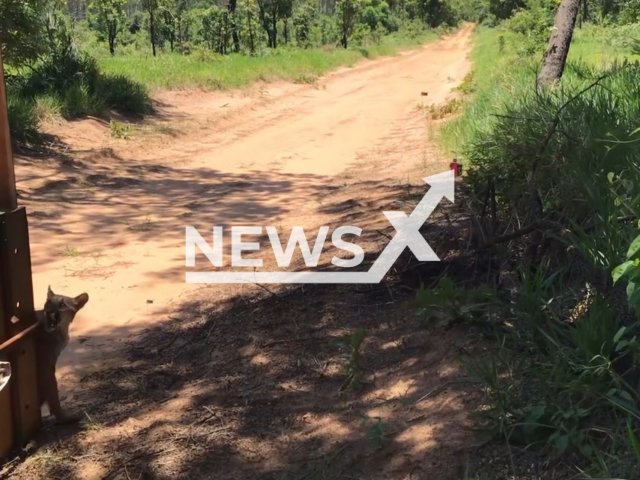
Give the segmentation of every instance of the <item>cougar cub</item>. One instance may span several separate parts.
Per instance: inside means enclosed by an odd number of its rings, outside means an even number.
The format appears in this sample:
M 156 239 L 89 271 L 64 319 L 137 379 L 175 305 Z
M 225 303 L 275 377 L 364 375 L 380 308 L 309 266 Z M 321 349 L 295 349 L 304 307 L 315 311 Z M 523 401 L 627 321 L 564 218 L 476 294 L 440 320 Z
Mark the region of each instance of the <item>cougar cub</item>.
M 60 355 L 69 342 L 69 327 L 78 311 L 88 302 L 89 298 L 86 292 L 74 298 L 55 294 L 49 286 L 47 294 L 47 299 L 43 310 L 35 311 L 39 325 L 36 331 L 37 368 L 40 406 L 47 402 L 51 414 L 55 416 L 57 421 L 61 423 L 73 423 L 81 420 L 81 415 L 68 413 L 63 410 L 60 404 L 58 388 L 56 377 L 56 364 Z

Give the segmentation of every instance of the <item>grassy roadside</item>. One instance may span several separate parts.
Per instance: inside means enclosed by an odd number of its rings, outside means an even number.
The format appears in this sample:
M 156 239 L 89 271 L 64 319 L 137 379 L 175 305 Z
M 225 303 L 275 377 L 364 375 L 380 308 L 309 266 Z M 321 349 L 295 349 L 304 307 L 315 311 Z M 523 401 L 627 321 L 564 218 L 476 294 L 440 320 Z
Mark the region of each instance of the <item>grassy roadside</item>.
M 197 51 L 187 56 L 174 53 L 164 53 L 156 57 L 149 54 L 134 53 L 130 55 L 117 55 L 113 57 L 101 50 L 92 52 L 98 60 L 101 70 L 108 74 L 128 76 L 131 80 L 141 83 L 151 90 L 158 89 L 189 88 L 229 89 L 244 87 L 256 81 L 266 81 L 285 80 L 300 83 L 312 83 L 320 76 L 341 66 L 351 66 L 361 59 L 395 55 L 399 52 L 416 46 L 437 40 L 439 36 L 433 31 L 425 31 L 418 34 L 403 32 L 383 37 L 380 44 L 364 47 L 311 49 L 281 48 L 262 56 L 253 57 L 241 54 L 217 55 L 208 51 Z
M 468 96 L 461 109 L 458 117 L 442 125 L 438 132 L 438 138 L 442 147 L 454 155 L 463 155 L 466 147 L 473 143 L 474 139 L 483 136 L 492 130 L 496 114 L 501 114 L 512 99 L 519 97 L 534 84 L 539 66 L 540 55 L 527 58 L 520 57 L 513 44 L 509 42 L 509 36 L 497 29 L 478 27 L 474 39 L 474 47 L 471 54 L 473 69 L 472 82 L 467 86 Z M 566 76 L 573 76 L 572 65 L 584 64 L 597 67 L 603 67 L 616 60 L 620 61 L 626 58 L 631 60 L 640 59 L 637 55 L 632 55 L 628 43 L 628 36 L 631 32 L 626 28 L 606 29 L 587 26 L 576 31 L 569 55 Z M 636 33 L 640 39 L 640 30 Z M 503 48 L 499 47 L 504 40 Z
M 486 254 L 495 267 L 498 279 L 482 281 L 502 289 L 485 313 L 495 341 L 487 358 L 467 358 L 469 371 L 482 382 L 486 396 L 483 408 L 476 413 L 480 425 L 493 435 L 501 452 L 495 462 L 474 461 L 470 478 L 502 478 L 506 471 L 515 478 L 532 478 L 523 474 L 535 464 L 537 478 L 640 479 L 640 362 L 640 347 L 636 335 L 640 297 L 627 299 L 624 279 L 614 286 L 611 272 L 624 261 L 634 262 L 637 249 L 629 246 L 638 233 L 640 182 L 640 143 L 636 136 L 640 120 L 640 67 L 629 46 L 638 29 L 586 27 L 577 31 L 560 88 L 535 90 L 540 54 L 527 57 L 519 52 L 517 39 L 497 29 L 478 28 L 472 55 L 474 73 L 464 85 L 465 100 L 458 116 L 440 127 L 438 134 L 442 146 L 466 163 L 465 192 L 469 207 L 478 221 L 476 234 L 490 239 L 514 234 L 508 242 L 499 243 Z M 492 194 L 495 201 L 493 228 L 483 212 Z M 544 224 L 536 225 L 537 217 L 532 205 L 532 190 L 542 210 Z M 532 223 L 535 234 L 517 233 Z

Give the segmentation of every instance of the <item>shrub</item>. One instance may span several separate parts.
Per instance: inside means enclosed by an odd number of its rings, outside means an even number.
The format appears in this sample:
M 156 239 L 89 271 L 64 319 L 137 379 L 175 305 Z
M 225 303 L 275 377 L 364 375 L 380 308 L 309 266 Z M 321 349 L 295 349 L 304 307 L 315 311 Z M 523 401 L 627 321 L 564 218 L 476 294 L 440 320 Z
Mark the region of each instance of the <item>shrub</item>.
M 623 245 L 629 238 L 629 232 L 618 225 L 617 217 L 640 213 L 640 206 L 634 200 L 640 193 L 640 143 L 629 135 L 636 129 L 640 112 L 640 63 L 612 67 L 602 84 L 577 95 L 603 72 L 579 63 L 568 64 L 561 89 L 535 93 L 526 79 L 516 84 L 514 90 L 502 92 L 502 100 L 492 121 L 478 129 L 466 149 L 466 157 L 471 165 L 468 170 L 470 183 L 480 199 L 484 194 L 490 179 L 495 182 L 497 199 L 504 209 L 522 218 L 528 215 L 531 205 L 527 178 L 535 161 L 537 165 L 535 181 L 545 210 L 553 219 L 572 226 L 573 232 L 598 231 L 599 235 L 584 235 L 582 243 L 589 251 L 583 251 L 592 262 L 607 268 L 619 261 Z M 558 118 L 557 130 L 542 153 L 540 148 L 549 131 L 551 123 L 564 104 Z M 608 181 L 611 172 L 617 183 Z
M 151 100 L 145 87 L 121 75 L 105 75 L 101 73 L 94 58 L 73 48 L 61 48 L 39 63 L 26 73 L 7 77 L 8 93 L 12 137 L 16 143 L 34 142 L 38 137 L 36 133 L 40 121 L 49 120 L 57 114 L 69 119 L 80 118 L 87 115 L 102 115 L 108 110 L 113 110 L 125 115 L 141 116 L 152 112 Z
M 39 140 L 40 136 L 38 128 L 38 119 L 36 116 L 33 101 L 15 94 L 14 89 L 8 88 L 7 95 L 7 104 L 10 132 L 13 143 L 26 144 L 34 143 Z
M 153 109 L 151 101 L 146 88 L 141 84 L 133 81 L 122 75 L 101 75 L 94 86 L 93 93 L 96 98 L 101 98 L 106 108 L 114 110 L 124 115 L 140 116 L 151 113 Z

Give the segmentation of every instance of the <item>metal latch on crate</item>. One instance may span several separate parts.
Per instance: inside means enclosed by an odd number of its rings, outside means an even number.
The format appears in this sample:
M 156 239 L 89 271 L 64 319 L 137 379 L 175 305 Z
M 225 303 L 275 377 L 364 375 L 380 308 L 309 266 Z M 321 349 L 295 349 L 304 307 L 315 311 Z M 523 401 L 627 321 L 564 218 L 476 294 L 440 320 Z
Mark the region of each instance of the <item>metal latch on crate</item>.
M 8 385 L 11 375 L 11 363 L 7 362 L 0 361 L 0 392 Z

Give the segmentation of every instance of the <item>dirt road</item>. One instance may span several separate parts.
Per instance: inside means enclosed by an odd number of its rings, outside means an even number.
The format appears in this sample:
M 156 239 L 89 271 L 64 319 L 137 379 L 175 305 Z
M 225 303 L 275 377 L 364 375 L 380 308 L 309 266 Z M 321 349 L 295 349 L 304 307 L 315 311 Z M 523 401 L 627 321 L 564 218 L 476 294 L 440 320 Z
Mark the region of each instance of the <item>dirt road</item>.
M 19 158 L 16 171 L 22 203 L 28 206 L 36 305 L 43 305 L 47 284 L 57 292 L 73 296 L 87 290 L 91 300 L 73 325 L 73 340 L 60 360 L 61 389 L 75 395 L 79 378 L 99 367 L 110 347 L 171 316 L 173 309 L 189 298 L 237 296 L 259 287 L 249 285 L 203 286 L 185 284 L 185 271 L 212 268 L 199 258 L 196 268 L 185 268 L 184 227 L 195 226 L 209 242 L 212 225 L 275 225 L 288 238 L 287 229 L 300 224 L 313 233 L 319 225 L 344 225 L 345 216 L 339 206 L 357 207 L 360 216 L 350 217 L 367 233 L 376 232 L 377 222 L 389 226 L 378 210 L 389 201 L 385 187 L 402 185 L 424 192 L 423 176 L 447 170 L 449 159 L 441 158 L 430 142 L 428 125 L 419 104 L 442 104 L 471 68 L 467 58 L 472 27 L 468 25 L 450 37 L 396 57 L 360 63 L 325 76 L 313 85 L 269 84 L 229 93 L 182 91 L 157 93 L 158 116 L 135 128 L 129 140 L 111 139 L 108 127 L 91 119 L 50 128 L 70 148 L 64 156 L 43 159 Z M 365 250 L 374 251 L 384 239 L 365 236 Z M 266 269 L 275 263 L 262 251 Z

